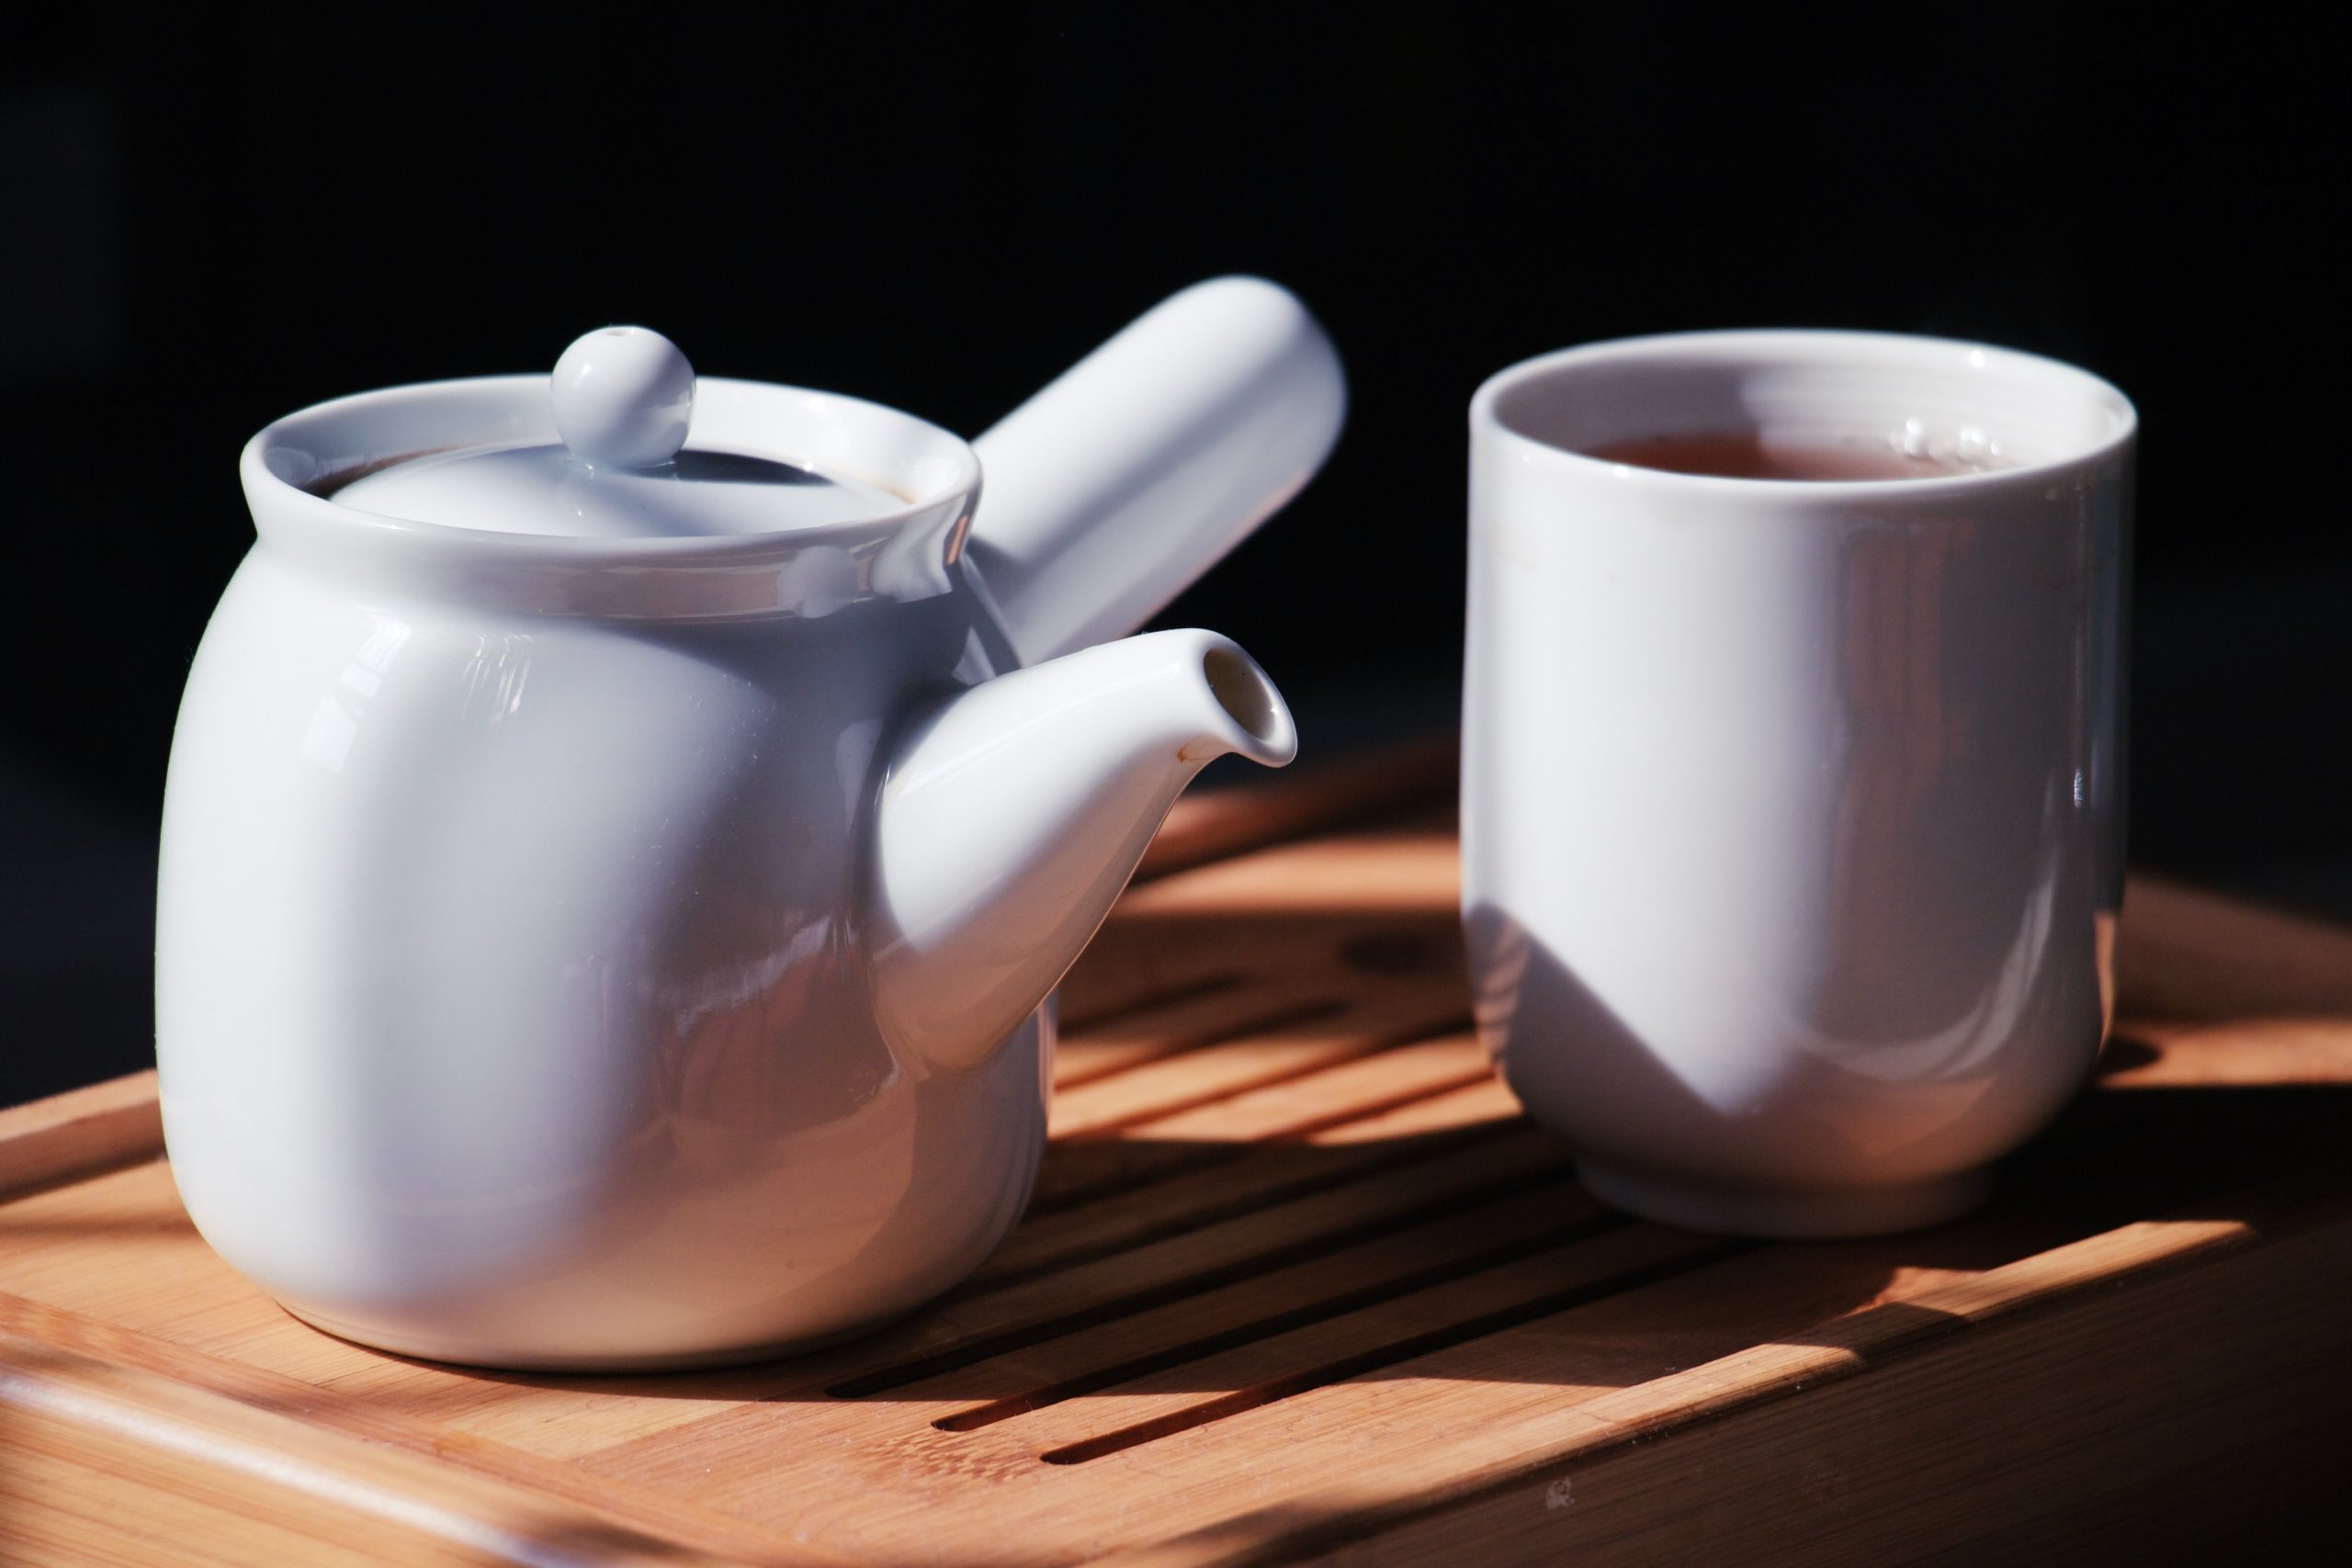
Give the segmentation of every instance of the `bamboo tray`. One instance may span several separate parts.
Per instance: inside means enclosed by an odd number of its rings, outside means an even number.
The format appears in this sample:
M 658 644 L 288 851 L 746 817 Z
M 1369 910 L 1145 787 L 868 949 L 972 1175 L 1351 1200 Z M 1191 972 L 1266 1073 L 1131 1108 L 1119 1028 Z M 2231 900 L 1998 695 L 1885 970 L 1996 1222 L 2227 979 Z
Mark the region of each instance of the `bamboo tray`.
M 1451 819 L 1430 807 L 1363 820 L 1371 796 L 1442 786 L 1442 762 L 1426 756 L 1299 792 L 1215 798 L 1183 815 L 1067 987 L 1051 1153 L 1030 1216 L 978 1278 L 913 1321 L 817 1357 L 729 1371 L 628 1380 L 483 1375 L 388 1358 L 322 1337 L 286 1316 L 212 1258 L 177 1206 L 146 1076 L 0 1114 L 0 1557 L 10 1562 L 723 1562 L 943 1564 L 1620 1562 L 2026 1560 L 2131 1550 L 2162 1558 L 2271 1540 L 2324 1514 L 2352 1431 L 2352 934 L 2148 880 L 2126 905 L 2123 1018 L 2097 1089 L 2016 1162 L 1989 1209 L 1943 1229 L 1876 1242 L 1758 1246 L 1616 1217 L 1577 1189 L 1559 1147 L 1521 1122 L 1465 1030 Z

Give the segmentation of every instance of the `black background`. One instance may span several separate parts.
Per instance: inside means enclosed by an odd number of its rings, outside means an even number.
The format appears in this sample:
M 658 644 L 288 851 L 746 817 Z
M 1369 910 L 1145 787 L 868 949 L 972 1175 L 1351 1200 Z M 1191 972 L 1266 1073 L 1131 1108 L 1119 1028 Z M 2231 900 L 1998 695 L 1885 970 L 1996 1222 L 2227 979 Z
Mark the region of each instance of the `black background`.
M 706 371 L 833 387 L 975 434 L 1130 316 L 1188 281 L 1257 271 L 1295 288 L 1331 329 L 1352 377 L 1351 423 L 1323 479 L 1170 613 L 1236 635 L 1294 694 L 1309 750 L 1445 719 L 1459 661 L 1464 400 L 1486 373 L 1543 349 L 1634 332 L 1746 324 L 1868 326 L 1982 338 L 2078 361 L 2132 393 L 2143 416 L 2135 709 L 2134 848 L 2143 861 L 2293 901 L 2352 910 L 2351 769 L 2339 740 L 2352 688 L 2352 553 L 2324 487 L 2339 478 L 2341 260 L 2312 231 L 2342 199 L 2343 145 L 2311 39 L 2205 19 L 2169 34 L 2123 14 L 1892 6 L 1809 21 L 1775 8 L 1351 6 L 635 9 L 620 23 L 408 5 L 277 12 L 91 8 L 11 28 L 0 67 L 0 424 L 10 442 L 0 634 L 0 1102 L 128 1069 L 148 1058 L 153 827 L 185 662 L 251 531 L 233 477 L 238 446 L 268 419 L 327 396 L 394 382 L 542 367 L 588 325 L 639 320 L 669 332 Z

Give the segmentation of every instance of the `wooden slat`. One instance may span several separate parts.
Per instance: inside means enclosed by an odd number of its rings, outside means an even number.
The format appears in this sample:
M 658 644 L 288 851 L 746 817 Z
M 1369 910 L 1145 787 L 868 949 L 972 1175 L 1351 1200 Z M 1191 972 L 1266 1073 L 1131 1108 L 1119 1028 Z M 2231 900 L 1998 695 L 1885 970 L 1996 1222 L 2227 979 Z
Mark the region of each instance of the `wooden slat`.
M 1454 793 L 1459 749 L 1457 737 L 1448 734 L 1390 749 L 1367 764 L 1337 769 L 1307 767 L 1245 789 L 1193 792 L 1180 799 L 1152 844 L 1137 874 L 1148 880 L 1312 831 L 1320 832 L 1411 803 L 1449 801 Z
M 1817 1344 L 1760 1348 L 1691 1379 L 1675 1428 L 1652 1424 L 1650 1397 L 1587 1413 L 1619 1428 L 1572 1439 L 1521 1428 L 1530 1446 L 1483 1490 L 1464 1473 L 1465 1501 L 1385 1529 L 1365 1511 L 1321 1532 L 1284 1521 L 1283 1561 L 1319 1534 L 1376 1537 L 1345 1554 L 1350 1562 L 1449 1564 L 1475 1539 L 1487 1562 L 1649 1562 L 1664 1538 L 1692 1561 L 1887 1562 L 1939 1551 L 1959 1562 L 2003 1561 L 2002 1546 L 2071 1544 L 2101 1561 L 2267 1560 L 2261 1543 L 2314 1545 L 2298 1528 L 2343 1513 L 2337 1464 L 2352 1434 L 2352 1359 L 2342 1354 L 2340 1291 L 2352 1270 L 2352 1223 L 2265 1243 L 2232 1221 L 2132 1228 L 1852 1319 Z M 2209 1465 L 2246 1446 L 2261 1451 L 2272 1485 L 2268 1516 L 2212 1495 Z M 1196 1540 L 1135 1551 L 1127 1563 L 1275 1561 Z M 2103 1506 L 2161 1477 L 2172 1506 L 2141 1517 Z M 1720 1480 L 1694 1509 L 1688 1484 L 1694 1473 Z
M 0 1194 L 153 1155 L 162 1148 L 162 1130 L 153 1071 L 148 1070 L 16 1108 L 0 1110 Z
M 1179 1171 L 1122 1194 L 1118 1201 L 1069 1207 L 1026 1220 L 961 1290 L 962 1294 L 1109 1253 L 1340 1185 L 1364 1174 L 1430 1157 L 1510 1123 L 1523 1143 L 1559 1165 L 1566 1157 L 1555 1144 L 1531 1133 L 1518 1118 L 1516 1103 L 1495 1079 L 1409 1100 L 1375 1113 L 1317 1125 L 1296 1136 L 1250 1148 L 1240 1157 L 1202 1162 L 1207 1168 Z
M 1175 1529 L 1280 1487 L 1293 1466 L 1304 1476 L 1362 1471 L 1363 1435 L 1421 1424 L 1417 1400 L 1436 1401 L 1430 1429 L 1469 1431 L 1523 1400 L 1540 1423 L 1556 1418 L 1564 1385 L 1593 1394 L 1665 1376 L 1692 1361 L 1737 1351 L 1757 1331 L 1794 1336 L 1876 1303 L 1920 1295 L 2008 1257 L 2017 1243 L 2056 1243 L 2109 1223 L 2105 1210 L 2077 1205 L 2078 1213 L 2041 1217 L 2020 1236 L 2015 1216 L 1994 1216 L 1937 1235 L 1930 1251 L 1944 1267 L 1905 1266 L 1919 1240 L 1779 1248 L 1466 1343 L 1449 1351 L 1071 1468 L 1108 1477 L 1075 1489 L 1033 1464 L 1017 1420 L 975 1433 L 952 1463 L 988 1479 L 987 1509 L 993 1523 L 1022 1532 L 1054 1530 L 1059 1539 L 1110 1545 L 1102 1527 Z M 713 1416 L 681 1445 L 639 1445 L 617 1456 L 637 1480 L 662 1486 L 708 1487 L 706 1502 L 806 1522 L 808 1495 L 860 1497 L 856 1518 L 824 1514 L 825 1529 L 862 1550 L 893 1560 L 922 1560 L 922 1522 L 936 1510 L 915 1504 L 949 1456 L 926 1438 L 892 1438 L 864 1448 L 817 1440 L 793 1458 L 751 1470 L 748 1456 L 790 1433 L 822 1436 L 845 1417 L 804 1407 L 786 1416 L 758 1409 Z M 1357 1396 L 1362 1404 L 1302 1430 L 1299 1414 Z M 708 1469 L 690 1475 L 680 1469 L 692 1454 Z M 933 1412 L 922 1407 L 899 1414 L 929 1420 Z M 1055 1413 L 1079 1416 L 1082 1400 Z
M 1005 1424 L 990 1401 L 974 1402 L 974 1388 L 1001 1389 L 1023 1406 L 1065 1402 L 1142 1374 L 1150 1363 L 1195 1364 L 1219 1348 L 1276 1342 L 1310 1321 L 1344 1322 L 1370 1304 L 1409 1295 L 1436 1280 L 1486 1276 L 1500 1260 L 1546 1249 L 1561 1233 L 1604 1223 L 1598 1208 L 1574 1190 L 1555 1185 L 1479 1201 L 1442 1218 L 1374 1235 L 1355 1245 L 1268 1267 L 1151 1310 L 1115 1318 L 978 1361 L 909 1368 L 867 1397 L 887 1401 L 893 1435 L 885 1450 L 899 1483 L 914 1483 L 937 1469 L 1034 1468 L 1023 1438 L 991 1442 L 977 1451 L 963 1433 Z M 775 1408 L 748 1405 L 717 1413 L 688 1428 L 639 1436 L 591 1457 L 599 1472 L 617 1474 L 640 1462 L 659 1470 L 676 1455 L 768 1442 L 776 1420 Z M 831 1484 L 823 1456 L 842 1451 L 834 1440 L 874 1429 L 874 1406 L 860 1402 L 810 1402 L 792 1410 L 795 1453 L 776 1455 L 764 1472 L 766 1483 L 783 1488 Z
M 1564 1169 L 1563 1154 L 1547 1140 L 1532 1136 L 1505 1143 L 1486 1142 L 1222 1221 L 999 1290 L 952 1300 L 922 1319 L 828 1356 L 803 1361 L 836 1385 L 921 1360 L 962 1354 L 1067 1321 L 1090 1321 L 1122 1303 L 1152 1301 L 1175 1292 L 1269 1267 L 1306 1248 L 1334 1246 L 1464 1201 L 1465 1194 L 1487 1192 Z
M 1677 1423 L 1801 1392 L 1859 1366 L 1849 1353 L 1880 1335 L 1884 1359 L 1933 1343 L 1932 1335 L 1907 1339 L 1922 1325 L 1946 1326 L 1939 1286 L 1931 1271 L 1900 1280 L 1863 1269 L 1848 1277 L 1846 1298 L 1785 1269 L 1785 1259 L 1756 1255 L 1545 1320 L 1546 1355 L 1513 1369 L 1481 1342 L 1418 1364 L 1394 1367 L 1303 1399 L 1277 1403 L 1076 1468 L 1100 1472 L 1092 1485 L 1075 1493 L 1001 1478 L 992 1492 L 992 1517 L 1010 1531 L 1051 1526 L 1066 1537 L 1114 1544 L 1129 1521 L 1109 1509 L 1143 1507 L 1178 1540 L 1136 1555 L 1149 1562 L 1276 1561 L 1314 1544 L 1318 1532 L 1299 1526 L 1340 1521 L 1377 1532 L 1451 1490 L 1451 1477 L 1483 1485 L 1530 1454 L 1555 1467 L 1584 1450 L 1661 1438 Z M 2088 1282 L 2110 1281 L 2157 1262 L 2240 1237 L 2240 1232 L 2195 1227 L 2086 1259 Z M 1686 1354 L 1744 1342 L 1750 1291 L 1767 1312 L 1763 1325 L 1787 1343 L 1725 1351 L 1724 1359 L 1679 1373 L 1660 1359 L 1654 1324 L 1671 1324 Z M 906 1517 L 879 1507 L 854 1530 L 842 1520 L 839 1537 L 884 1556 L 914 1549 Z M 713 1500 L 755 1508 L 766 1499 L 738 1466 L 744 1489 Z M 1517 1332 L 1521 1354 L 1544 1343 L 1533 1327 Z M 1725 1293 L 1737 1288 L 1743 1311 L 1726 1319 Z M 859 1477 L 865 1484 L 886 1484 L 888 1472 Z
M 2177 1115 L 2161 1104 L 2120 1100 L 2087 1106 L 2062 1132 L 2019 1160 L 2016 1184 L 1995 1207 L 1963 1223 L 1917 1235 L 1870 1242 L 1775 1247 L 1726 1269 L 1696 1307 L 1704 1322 L 1752 1336 L 1785 1337 L 1795 1325 L 1771 1317 L 1770 1305 L 1783 1276 L 1796 1301 L 1817 1300 L 1825 1323 L 1859 1306 L 1914 1298 L 1922 1281 L 1939 1291 L 2057 1248 L 2107 1245 L 2083 1255 L 2105 1259 L 2120 1280 L 2208 1221 L 2147 1223 L 2166 1240 L 2145 1247 L 2131 1216 L 2185 1203 L 2217 1179 L 2277 1173 L 2296 1191 L 2343 1190 L 2347 1174 L 2335 1127 L 2345 1106 L 2322 1100 L 2296 1122 L 2268 1115 L 2222 1119 L 2211 1106 L 2178 1101 Z M 1596 1342 L 1659 1357 L 1625 1382 L 1647 1385 L 1670 1366 L 1733 1352 L 1730 1343 L 1676 1339 L 1678 1286 L 1662 1286 L 1547 1324 L 1491 1337 L 1432 1359 L 1417 1372 L 1444 1390 L 1477 1387 L 1476 1406 L 1489 1427 L 1510 1412 L 1495 1388 L 1539 1388 L 1549 1378 L 1576 1382 L 1579 1358 Z M 1295 1438 L 1309 1417 L 1332 1433 L 1342 1432 L 1394 1400 L 1394 1391 L 1331 1390 L 1283 1413 Z M 2266 1209 L 2249 1202 L 2222 1205 L 2231 1235 L 2244 1235 L 2281 1208 L 2275 1201 Z M 1845 1297 L 1833 1281 L 1848 1267 L 1885 1280 L 1883 1290 Z M 1244 1449 L 1275 1440 L 1270 1433 L 1226 1433 Z M 2202 1128 L 2209 1143 L 2201 1151 L 2184 1146 L 2179 1132 Z M 1541 1421 L 1556 1414 L 1547 1397 L 1538 1397 Z M 2005 1278 L 2023 1278 L 2021 1263 Z M 1609 1376 L 1626 1377 L 1622 1362 Z
M 1458 856 L 1450 826 L 1435 822 L 1426 827 L 1336 834 L 1278 846 L 1238 860 L 1215 863 L 1134 887 L 1120 910 L 1125 921 L 1158 923 L 1206 915 L 1246 931 L 1251 919 L 1274 911 L 1322 913 L 1354 923 L 1386 915 L 1453 910 L 1459 896 Z M 1198 937 L 1232 962 L 1229 938 L 1213 931 Z M 1168 941 L 1170 934 L 1147 928 L 1136 933 Z
M 1461 998 L 1417 987 L 1365 986 L 1357 994 L 1330 998 L 1324 1008 L 1262 1032 L 1216 1041 L 1216 1048 L 1167 1055 L 1056 1095 L 1049 1125 L 1054 1137 L 1067 1139 L 1096 1136 L 1308 1073 L 1467 1022 Z
M 1121 1010 L 1108 1019 L 1079 1026 L 1064 1024 L 1053 1068 L 1057 1094 L 1065 1097 L 1076 1087 L 1194 1049 L 1278 1029 L 1331 1010 L 1335 990 L 1329 976 L 1311 976 L 1294 982 L 1286 978 L 1271 985 L 1216 985 L 1204 990 L 1182 992 L 1169 1000 Z
M 1227 1522 L 1196 1529 L 1198 1551 L 1170 1551 L 1166 1562 L 1215 1562 L 1237 1540 L 1266 1540 L 1277 1517 L 1330 1519 L 1337 1512 L 1375 1529 L 1385 1516 L 1368 1495 L 1414 1499 L 1402 1512 L 1455 1495 L 1449 1475 L 1471 1492 L 1502 1475 L 1559 1463 L 1620 1441 L 1653 1441 L 1692 1418 L 1768 1401 L 1917 1349 L 1948 1328 L 2046 1304 L 2078 1292 L 2112 1289 L 2211 1249 L 2248 1246 L 2286 1224 L 2315 1189 L 2308 1180 L 2289 1181 L 2283 1192 L 2212 1205 L 2216 1214 L 2119 1224 L 2139 1173 L 2111 1170 L 2109 1187 L 1985 1214 L 1935 1233 L 1862 1243 L 1780 1247 L 1385 1371 L 1097 1463 L 1136 1467 L 1107 1486 L 1114 1495 L 1147 1476 L 1188 1478 L 1178 1502 Z M 1410 1434 L 1340 1473 L 1309 1459 L 1373 1427 Z M 2120 1128 L 2041 1175 L 2084 1183 L 2129 1137 Z M 1237 1509 L 1226 1501 L 1245 1487 L 1280 1501 Z M 2346 1190 L 2341 1161 L 2317 1190 Z
M 1003 1438 L 1034 1448 L 1046 1462 L 1080 1463 L 1315 1390 L 1346 1376 L 1369 1375 L 1359 1367 L 1404 1364 L 1433 1348 L 1431 1339 L 1482 1337 L 1521 1321 L 1566 1309 L 1568 1297 L 1611 1294 L 1657 1276 L 1718 1260 L 1741 1245 L 1650 1226 L 1613 1228 L 1379 1303 L 1337 1319 L 1246 1345 L 1167 1372 L 1125 1382 L 1099 1398 L 1059 1404 L 1007 1427 Z
M 944 1420 L 952 1430 L 970 1430 L 1102 1389 L 1131 1389 L 1151 1361 L 1182 1369 L 1181 1383 L 1195 1389 L 1223 1385 L 1208 1361 L 1219 1347 L 1259 1345 L 1314 1325 L 1307 1337 L 1321 1346 L 1327 1324 L 1383 1300 L 1410 1293 L 1606 1224 L 1607 1213 L 1564 1177 L 1554 1183 L 1531 1183 L 1482 1203 L 1467 1203 L 1422 1223 L 1397 1224 L 1354 1245 L 1258 1272 L 1155 1310 L 993 1359 L 971 1372 L 946 1373 L 946 1382 L 919 1381 L 894 1392 L 899 1398 L 943 1398 L 960 1402 Z M 967 1406 L 957 1384 L 977 1382 L 1013 1390 Z M 1023 1432 L 1014 1441 L 1034 1443 L 1035 1436 Z
M 1472 1085 L 1487 1073 L 1484 1054 L 1465 1038 L 1451 1036 L 1381 1050 L 1382 1031 L 1335 1031 L 1299 1038 L 1229 1045 L 1237 1059 L 1205 1066 L 1188 1094 L 1183 1080 L 1159 1079 L 1112 1104 L 1110 1116 L 1097 1100 L 1066 1122 L 1032 1200 L 1032 1213 L 1046 1214 L 1283 1140 L 1291 1140 L 1428 1096 Z M 1156 1115 L 1143 1108 L 1170 1106 Z

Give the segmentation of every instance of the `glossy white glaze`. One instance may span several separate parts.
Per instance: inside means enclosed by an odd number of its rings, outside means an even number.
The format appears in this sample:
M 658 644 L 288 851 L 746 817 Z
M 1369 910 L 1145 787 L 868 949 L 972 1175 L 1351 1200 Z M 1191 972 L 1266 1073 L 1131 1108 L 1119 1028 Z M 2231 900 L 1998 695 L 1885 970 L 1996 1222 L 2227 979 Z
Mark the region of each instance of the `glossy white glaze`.
M 1102 645 L 976 685 L 921 719 L 898 748 L 881 797 L 870 942 L 878 1010 L 888 1032 L 934 1064 L 956 1066 L 1019 1022 L 1099 926 L 1178 793 L 1203 765 L 1231 751 L 1279 767 L 1295 754 L 1295 734 L 1286 706 L 1261 669 L 1230 640 L 1205 631 L 1175 629 Z M 1063 758 L 1062 766 L 1041 770 L 1038 756 Z
M 1296 493 L 1311 479 L 1335 443 L 1346 412 L 1345 382 L 1331 342 L 1296 298 L 1264 279 L 1235 276 L 1194 285 L 1146 313 L 975 441 L 988 479 L 972 536 L 972 558 L 998 604 L 1020 658 L 1031 663 L 1104 640 L 1142 624 Z
M 550 378 L 551 413 L 566 447 L 584 463 L 643 468 L 671 461 L 686 443 L 692 414 L 695 377 L 687 357 L 670 339 L 650 328 L 622 325 L 597 329 L 576 339 L 558 359 Z
M 260 540 L 232 581 L 194 660 L 170 765 L 159 896 L 158 1053 L 166 1136 L 188 1213 L 220 1254 L 305 1318 L 350 1337 L 416 1356 L 519 1367 L 627 1368 L 734 1359 L 851 1334 L 910 1309 L 973 1268 L 1019 1213 L 1042 1151 L 1054 985 L 1082 946 L 1184 779 L 1225 749 L 1287 761 L 1288 717 L 1253 664 L 1209 633 L 1165 633 L 1022 671 L 960 556 L 979 468 L 964 442 L 895 411 L 796 389 L 706 378 L 695 399 L 696 440 L 871 476 L 904 500 L 881 515 L 746 536 L 571 537 L 381 517 L 326 499 L 341 474 L 449 446 L 549 439 L 548 378 L 520 377 L 396 389 L 305 410 L 255 436 L 242 468 Z
M 560 439 L 463 445 L 374 468 L 332 491 L 337 504 L 388 519 L 491 532 L 596 538 L 754 536 L 890 516 L 903 511 L 909 497 L 888 490 L 885 477 L 829 470 L 815 455 L 854 404 L 836 400 L 819 411 L 787 406 L 778 420 L 747 430 L 718 416 L 705 421 L 704 438 L 684 450 L 693 423 L 695 378 L 682 352 L 660 334 L 634 327 L 600 329 L 577 339 L 560 358 L 550 380 L 549 408 Z M 752 452 L 724 445 L 729 438 L 760 442 Z
M 1737 332 L 1610 343 L 1529 362 L 1490 380 L 1472 403 L 1471 558 L 1463 806 L 1464 908 L 1484 1037 L 1529 1111 L 1572 1141 L 1593 1190 L 1637 1213 L 1706 1228 L 1803 1236 L 1902 1228 L 1947 1217 L 1983 1195 L 1993 1162 L 2042 1125 L 2090 1071 L 2102 1036 L 2109 944 L 2121 886 L 2120 683 L 2133 412 L 2112 387 L 2063 365 L 1969 344 L 1858 333 Z M 1659 434 L 1905 432 L 1939 442 L 1975 430 L 2026 466 L 1928 480 L 1810 484 L 1664 474 L 1575 456 L 1575 448 Z

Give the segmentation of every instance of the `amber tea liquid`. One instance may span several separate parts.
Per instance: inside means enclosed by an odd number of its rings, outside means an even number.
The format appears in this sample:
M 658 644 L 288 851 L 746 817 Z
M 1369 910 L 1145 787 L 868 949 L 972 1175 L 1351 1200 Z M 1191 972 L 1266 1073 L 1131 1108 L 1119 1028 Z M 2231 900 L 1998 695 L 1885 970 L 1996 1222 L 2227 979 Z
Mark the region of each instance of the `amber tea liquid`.
M 1947 478 L 2007 466 L 2000 461 L 1928 453 L 1911 455 L 1883 437 L 1857 437 L 1849 441 L 1793 442 L 1769 440 L 1755 431 L 1645 436 L 1584 448 L 1585 455 L 1606 461 L 1674 473 L 1741 479 L 1809 482 L 1845 482 Z

